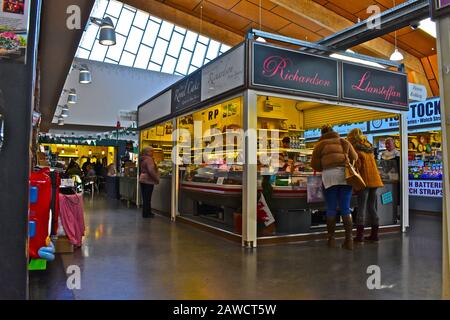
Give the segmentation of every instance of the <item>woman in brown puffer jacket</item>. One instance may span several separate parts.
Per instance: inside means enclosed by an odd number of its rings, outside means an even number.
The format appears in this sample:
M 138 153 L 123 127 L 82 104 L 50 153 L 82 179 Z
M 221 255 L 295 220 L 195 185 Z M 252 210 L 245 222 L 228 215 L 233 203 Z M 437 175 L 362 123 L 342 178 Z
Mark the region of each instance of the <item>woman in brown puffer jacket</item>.
M 359 128 L 354 128 L 348 135 L 347 139 L 354 147 L 358 155 L 358 160 L 356 163 L 356 167 L 366 184 L 366 188 L 358 193 L 358 212 L 356 220 L 357 228 L 357 235 L 354 241 L 361 243 L 365 240 L 363 238 L 365 222 L 371 226 L 371 236 L 364 238 L 369 241 L 378 241 L 379 220 L 376 207 L 377 197 L 377 188 L 383 187 L 383 183 L 379 173 L 376 161 L 374 155 L 374 150 L 371 143 L 370 143 Z
M 337 209 L 339 207 L 342 218 L 343 217 L 345 232 L 345 239 L 343 247 L 352 251 L 353 247 L 352 231 L 353 225 L 350 208 L 350 204 L 352 196 L 352 187 L 347 184 L 345 177 L 346 158 L 348 157 L 350 161 L 356 161 L 358 157 L 352 145 L 346 140 L 341 138 L 337 132 L 334 132 L 331 126 L 327 125 L 322 128 L 322 135 L 313 152 L 311 163 L 312 168 L 317 171 L 322 172 L 322 179 L 325 190 L 325 197 L 327 208 L 327 220 L 328 242 L 328 247 L 335 247 L 335 233 Z

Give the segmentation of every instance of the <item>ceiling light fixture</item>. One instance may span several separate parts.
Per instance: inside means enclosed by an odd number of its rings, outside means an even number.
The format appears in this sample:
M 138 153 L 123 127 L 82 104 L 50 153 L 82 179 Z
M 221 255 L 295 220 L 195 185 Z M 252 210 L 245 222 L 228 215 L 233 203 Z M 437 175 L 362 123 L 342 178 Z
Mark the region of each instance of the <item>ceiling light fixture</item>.
M 80 71 L 79 76 L 79 83 L 82 84 L 90 84 L 92 81 L 92 77 L 90 71 L 86 65 L 84 64 L 79 66 L 77 65 L 73 65 L 73 69 L 79 70 Z
M 91 22 L 100 27 L 99 43 L 102 45 L 107 46 L 112 46 L 116 44 L 116 35 L 113 22 L 112 22 L 111 18 L 107 17 L 106 17 L 102 19 L 91 17 L 90 20 Z
M 259 30 L 262 31 L 262 0 L 260 0 L 259 3 Z M 260 37 L 259 37 L 255 40 L 259 42 L 265 43 L 267 42 L 264 38 Z
M 391 56 L 390 55 L 390 60 L 393 61 L 402 61 L 404 58 L 403 54 L 398 50 L 397 43 L 397 31 L 396 29 L 394 34 L 395 40 L 395 49 Z M 393 0 L 393 7 L 397 7 L 396 6 L 395 0 Z
M 61 115 L 58 119 L 58 124 L 59 126 L 63 126 L 64 124 L 64 119 Z
M 75 89 L 71 89 L 69 92 L 67 103 L 70 104 L 76 104 L 77 102 L 77 94 Z
M 69 115 L 69 111 L 67 110 L 62 110 L 61 115 L 62 118 L 67 118 Z
M 338 53 L 334 53 L 329 56 L 332 58 L 348 61 L 375 67 L 381 68 L 385 69 L 386 68 L 382 65 L 378 63 L 361 59 L 344 55 Z M 355 52 L 349 49 L 347 49 L 346 52 L 349 53 L 355 53 Z

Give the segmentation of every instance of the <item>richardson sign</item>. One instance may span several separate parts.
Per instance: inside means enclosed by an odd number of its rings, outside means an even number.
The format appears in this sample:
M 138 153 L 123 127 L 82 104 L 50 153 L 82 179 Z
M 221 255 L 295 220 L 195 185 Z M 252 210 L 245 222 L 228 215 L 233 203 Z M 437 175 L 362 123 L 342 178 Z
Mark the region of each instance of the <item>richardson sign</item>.
M 430 197 L 442 197 L 443 195 L 443 182 L 441 181 L 414 180 L 413 180 L 409 181 L 409 196 Z
M 376 104 L 385 105 L 407 110 L 408 104 L 408 97 L 409 93 L 408 88 L 407 76 L 404 74 L 381 70 L 348 63 L 343 63 L 342 80 L 343 99 L 362 102 L 370 102 Z
M 335 60 L 306 54 L 295 51 L 277 48 L 265 45 L 253 43 L 253 74 L 252 85 L 284 89 L 325 96 L 338 97 L 338 62 Z
M 201 82 L 202 76 L 201 72 L 196 72 L 182 81 L 174 85 L 172 92 L 172 112 L 176 112 L 185 109 L 198 103 L 201 101 Z

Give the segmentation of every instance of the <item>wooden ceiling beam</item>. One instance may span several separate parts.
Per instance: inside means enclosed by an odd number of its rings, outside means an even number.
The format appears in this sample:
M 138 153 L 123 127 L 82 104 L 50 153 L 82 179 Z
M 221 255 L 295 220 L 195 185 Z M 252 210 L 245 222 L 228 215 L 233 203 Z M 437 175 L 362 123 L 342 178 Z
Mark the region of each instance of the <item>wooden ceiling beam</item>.
M 199 33 L 201 24 L 202 26 L 202 35 L 209 37 L 230 46 L 234 46 L 244 41 L 244 36 L 231 31 L 204 20 L 203 21 L 198 17 L 192 14 L 188 14 L 183 11 L 155 0 L 147 1 L 149 0 L 124 0 L 123 2 L 131 6 L 154 15 L 159 18 L 173 23 L 179 26 L 190 30 Z

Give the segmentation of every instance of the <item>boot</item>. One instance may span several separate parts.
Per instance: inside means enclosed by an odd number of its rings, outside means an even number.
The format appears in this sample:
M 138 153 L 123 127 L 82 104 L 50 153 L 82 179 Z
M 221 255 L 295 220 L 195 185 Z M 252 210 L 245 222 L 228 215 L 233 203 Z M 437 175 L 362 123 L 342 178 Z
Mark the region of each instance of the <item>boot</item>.
M 377 225 L 373 225 L 371 229 L 371 233 L 369 237 L 365 237 L 365 241 L 366 240 L 370 242 L 377 242 L 379 241 L 378 234 L 379 226 Z
M 348 250 L 353 250 L 353 242 L 352 231 L 353 227 L 352 216 L 350 215 L 345 215 L 347 216 L 343 216 L 344 225 L 345 233 L 345 239 L 343 244 L 342 247 Z
M 328 241 L 328 247 L 333 248 L 337 247 L 336 246 L 335 235 L 336 221 L 336 217 L 327 217 L 327 223 Z
M 354 242 L 361 243 L 365 242 L 364 241 L 364 225 L 357 225 L 357 234 L 355 238 L 354 237 Z

